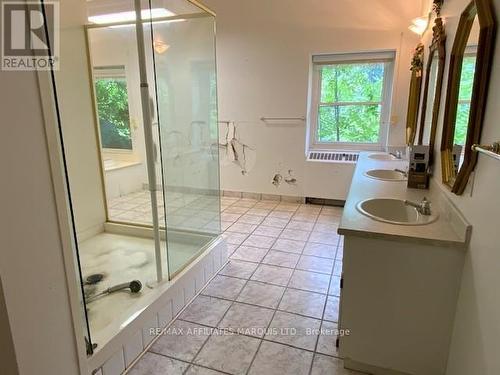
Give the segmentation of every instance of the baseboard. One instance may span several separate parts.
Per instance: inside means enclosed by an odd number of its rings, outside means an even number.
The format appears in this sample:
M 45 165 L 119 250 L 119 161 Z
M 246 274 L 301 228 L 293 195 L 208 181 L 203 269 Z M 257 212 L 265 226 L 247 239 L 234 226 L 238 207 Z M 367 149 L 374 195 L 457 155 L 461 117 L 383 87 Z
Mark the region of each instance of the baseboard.
M 331 206 L 340 207 L 344 207 L 345 203 L 345 200 L 325 199 L 322 198 L 306 197 L 305 202 L 310 204 L 314 204 Z
M 363 363 L 355 361 L 349 358 L 344 358 L 344 368 L 357 371 L 367 374 L 374 375 L 413 375 L 411 374 L 391 369 L 383 368 Z
M 98 224 L 93 226 L 77 232 L 77 241 L 80 242 L 84 241 L 90 238 L 95 236 L 100 233 L 104 232 L 104 223 L 100 224 Z
M 293 203 L 305 203 L 306 198 L 301 196 L 294 196 L 284 195 L 270 194 L 249 192 L 235 191 L 227 190 L 223 190 L 222 193 L 223 197 L 240 198 L 245 199 L 268 200 L 279 201 Z

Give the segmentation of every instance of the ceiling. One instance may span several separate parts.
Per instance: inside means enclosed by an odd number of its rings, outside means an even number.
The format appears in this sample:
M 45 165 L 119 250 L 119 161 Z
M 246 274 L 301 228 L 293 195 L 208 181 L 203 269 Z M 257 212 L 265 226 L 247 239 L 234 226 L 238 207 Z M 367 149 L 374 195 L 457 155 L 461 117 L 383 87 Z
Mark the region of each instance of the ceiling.
M 235 12 L 246 14 L 249 19 L 260 22 L 271 22 L 277 25 L 285 25 L 301 27 L 312 25 L 317 29 L 332 28 L 372 30 L 406 30 L 413 18 L 420 16 L 424 13 L 423 8 L 427 7 L 428 0 L 201 0 L 208 6 L 214 10 L 218 16 L 230 17 Z

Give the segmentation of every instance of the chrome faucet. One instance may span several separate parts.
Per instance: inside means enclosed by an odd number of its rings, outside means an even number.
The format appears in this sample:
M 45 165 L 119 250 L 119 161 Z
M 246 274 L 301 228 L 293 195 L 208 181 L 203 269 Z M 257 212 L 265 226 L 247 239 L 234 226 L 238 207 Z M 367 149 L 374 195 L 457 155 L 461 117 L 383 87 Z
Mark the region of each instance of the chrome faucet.
M 390 155 L 394 156 L 397 159 L 402 159 L 402 155 L 401 151 L 397 150 L 396 153 L 391 152 Z
M 416 208 L 419 213 L 426 216 L 430 216 L 432 214 L 431 209 L 431 202 L 426 199 L 428 198 L 424 197 L 422 201 L 419 203 L 417 203 L 407 200 L 404 201 L 405 205 L 408 205 Z
M 408 177 L 408 172 L 401 169 L 396 168 L 396 169 L 393 170 L 397 172 L 398 172 L 402 174 L 403 174 L 404 177 Z

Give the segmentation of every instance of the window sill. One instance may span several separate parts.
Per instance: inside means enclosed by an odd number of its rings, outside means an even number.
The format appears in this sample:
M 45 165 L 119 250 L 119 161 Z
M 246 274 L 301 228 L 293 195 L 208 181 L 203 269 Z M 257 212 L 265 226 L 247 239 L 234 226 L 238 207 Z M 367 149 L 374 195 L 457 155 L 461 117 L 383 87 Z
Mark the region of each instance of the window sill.
M 312 145 L 309 145 L 306 151 L 307 153 L 312 152 L 349 152 L 376 151 L 384 151 L 384 147 L 379 144 L 372 145 L 354 144 L 316 144 Z
M 118 170 L 135 166 L 143 164 L 141 162 L 133 161 L 121 161 L 113 160 L 109 159 L 111 160 L 105 160 L 104 163 L 104 171 L 107 172 Z

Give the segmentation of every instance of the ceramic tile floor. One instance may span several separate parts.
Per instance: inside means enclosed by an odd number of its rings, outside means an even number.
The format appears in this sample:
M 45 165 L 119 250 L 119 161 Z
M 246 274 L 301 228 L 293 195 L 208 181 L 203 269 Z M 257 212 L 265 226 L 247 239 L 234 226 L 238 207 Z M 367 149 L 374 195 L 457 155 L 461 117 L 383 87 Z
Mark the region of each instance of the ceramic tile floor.
M 228 243 L 229 262 L 128 373 L 133 375 L 174 374 L 254 374 L 258 375 L 301 374 L 318 374 L 345 375 L 358 373 L 344 369 L 335 347 L 342 259 L 342 238 L 335 233 L 343 209 L 333 207 L 222 197 L 222 221 Z
M 217 196 L 199 194 L 176 192 L 169 192 L 166 203 L 167 209 L 167 217 L 169 224 L 169 228 L 174 227 L 178 229 L 193 230 L 199 230 L 218 233 L 219 203 Z M 147 225 L 152 225 L 152 212 L 150 192 L 146 190 L 142 190 L 108 200 L 109 216 L 110 221 L 132 223 Z M 158 210 L 158 214 L 160 222 L 160 226 L 165 226 L 165 210 L 163 206 L 164 199 L 162 191 L 157 191 Z

